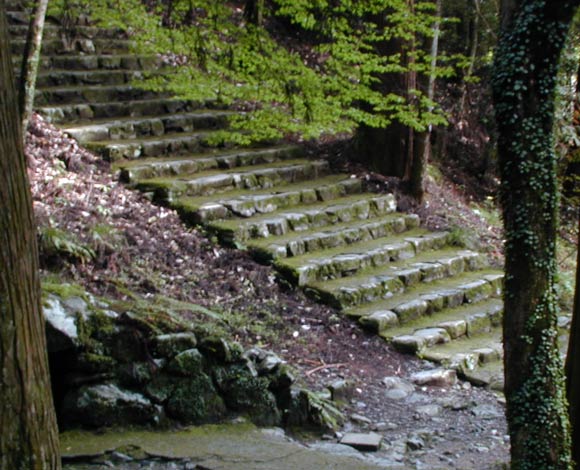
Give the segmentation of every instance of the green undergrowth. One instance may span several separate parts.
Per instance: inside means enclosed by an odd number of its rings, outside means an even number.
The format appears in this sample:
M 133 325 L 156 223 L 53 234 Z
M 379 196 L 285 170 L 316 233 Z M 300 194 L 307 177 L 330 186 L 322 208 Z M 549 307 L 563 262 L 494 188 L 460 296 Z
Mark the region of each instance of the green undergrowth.
M 263 26 L 244 20 L 242 4 L 203 0 L 177 0 L 148 6 L 138 0 L 129 0 L 112 4 L 103 0 L 57 0 L 51 3 L 51 15 L 67 19 L 74 29 L 75 13 L 88 14 L 98 25 L 126 30 L 134 42 L 136 51 L 142 54 L 163 55 L 171 65 L 171 74 L 153 74 L 140 85 L 152 90 L 169 91 L 180 97 L 202 102 L 210 100 L 221 106 L 235 105 L 245 113 L 230 116 L 230 130 L 213 133 L 211 145 L 220 145 L 226 142 L 242 144 L 259 141 L 272 141 L 291 135 L 309 139 L 352 131 L 361 124 L 377 128 L 385 127 L 395 121 L 421 132 L 433 125 L 446 125 L 446 118 L 440 108 L 417 86 L 409 90 L 383 90 L 377 77 L 386 74 L 403 77 L 409 72 L 425 79 L 432 74 L 438 77 L 451 77 L 462 64 L 464 57 L 439 55 L 437 65 L 433 71 L 429 52 L 415 45 L 429 42 L 433 34 L 432 26 L 436 19 L 434 2 L 425 1 L 414 7 L 404 2 L 387 2 L 376 0 L 365 2 L 341 2 L 340 6 L 329 2 L 296 2 L 285 0 L 270 1 L 265 8 Z M 292 25 L 293 39 L 279 37 L 280 25 Z M 385 45 L 394 39 L 400 41 L 402 49 L 388 54 Z

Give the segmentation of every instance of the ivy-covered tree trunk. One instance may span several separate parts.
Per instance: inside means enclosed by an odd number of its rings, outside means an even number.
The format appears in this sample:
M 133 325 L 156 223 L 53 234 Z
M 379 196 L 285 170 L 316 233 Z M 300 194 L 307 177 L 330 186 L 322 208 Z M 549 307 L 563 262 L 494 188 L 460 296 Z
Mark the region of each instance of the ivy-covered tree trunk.
M 38 255 L 31 199 L 22 144 L 22 133 L 8 40 L 4 1 L 0 0 L 0 431 L 0 468 L 13 470 L 48 469 L 59 469 L 58 436 L 49 376 L 45 334 L 40 302 L 40 287 L 38 275 Z
M 567 396 L 569 404 L 569 413 L 572 430 L 572 457 L 575 462 L 580 462 L 580 238 L 579 239 L 577 257 L 576 280 L 573 313 L 571 329 L 566 361 L 566 384 Z M 579 218 L 579 237 L 580 237 L 580 216 Z
M 554 97 L 560 54 L 564 46 L 571 20 L 580 1 L 508 0 L 502 3 L 502 33 L 496 54 L 493 87 L 498 133 L 498 154 L 502 181 L 501 196 L 506 242 L 504 339 L 505 387 L 508 425 L 511 442 L 512 469 L 523 470 L 571 469 L 570 434 L 564 385 L 564 375 L 557 345 L 557 308 L 554 284 L 556 272 L 555 253 L 558 198 L 553 135 Z
M 247 21 L 252 24 L 260 26 L 263 22 L 264 6 L 264 0 L 246 0 L 244 15 Z

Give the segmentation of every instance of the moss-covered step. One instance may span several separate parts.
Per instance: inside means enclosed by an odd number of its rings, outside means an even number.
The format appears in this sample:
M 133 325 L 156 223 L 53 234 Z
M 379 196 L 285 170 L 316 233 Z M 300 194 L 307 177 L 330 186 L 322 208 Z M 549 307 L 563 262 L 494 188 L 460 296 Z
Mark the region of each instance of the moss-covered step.
M 145 72 L 142 70 L 121 69 L 113 70 L 72 70 L 60 69 L 58 70 L 43 71 L 38 74 L 37 81 L 37 87 L 62 87 L 100 85 L 119 85 L 128 84 L 134 81 L 144 78 L 145 74 L 150 74 L 150 72 Z
M 24 10 L 18 9 L 7 9 L 5 12 L 8 23 L 13 24 L 19 24 L 24 25 L 29 23 L 30 16 L 28 12 Z
M 391 214 L 375 216 L 364 218 L 368 213 L 357 211 L 357 204 L 352 208 L 359 217 L 349 221 L 326 224 L 307 230 L 300 230 L 276 237 L 252 240 L 247 243 L 248 248 L 256 258 L 269 262 L 273 260 L 303 255 L 307 253 L 317 252 L 334 248 L 337 249 L 360 242 L 364 242 L 386 236 L 390 234 L 402 232 L 417 227 L 419 223 L 418 217 L 412 214 Z M 271 231 L 272 227 L 264 228 Z
M 374 317 L 365 317 L 363 323 L 364 327 L 386 339 L 404 352 L 419 352 L 433 345 L 420 339 L 413 341 L 414 333 L 432 329 L 439 329 L 444 330 L 449 339 L 453 340 L 467 336 L 472 337 L 484 332 L 488 332 L 492 329 L 501 325 L 503 314 L 503 302 L 501 298 L 492 297 L 479 301 L 437 311 L 429 315 L 419 317 L 402 325 L 393 325 L 380 321 L 380 316 Z
M 431 315 L 444 309 L 457 307 L 464 304 L 469 304 L 500 296 L 503 288 L 503 272 L 491 269 L 479 270 L 481 271 L 465 272 L 457 276 L 428 283 L 420 283 L 400 294 L 344 310 L 345 315 L 358 320 L 362 325 L 369 325 L 371 316 L 374 320 L 380 320 L 393 326 L 406 324 L 426 315 Z
M 364 270 L 353 276 L 326 281 L 316 282 L 308 285 L 307 290 L 308 294 L 331 305 L 342 309 L 395 296 L 404 292 L 421 283 L 429 283 L 434 281 L 459 275 L 467 271 L 473 271 L 481 268 L 485 263 L 485 257 L 476 252 L 459 249 L 448 248 L 441 250 L 429 251 L 418 253 L 411 259 L 403 259 L 399 261 Z
M 52 38 L 48 37 L 43 39 L 42 44 L 42 53 L 46 55 L 51 55 L 63 53 L 74 53 L 75 50 L 80 49 L 80 52 L 88 53 L 111 54 L 119 54 L 126 53 L 132 48 L 132 40 L 117 39 L 113 41 L 109 39 L 98 38 L 90 39 L 73 39 L 68 43 L 64 43 L 62 39 L 54 37 Z M 15 38 L 11 43 L 11 53 L 16 55 L 24 53 L 26 41 L 25 38 Z
M 169 98 L 169 94 L 162 95 L 158 92 L 142 89 L 129 84 L 122 85 L 110 85 L 104 86 L 100 85 L 88 86 L 84 85 L 67 87 L 46 87 L 37 89 L 36 93 L 35 102 L 40 106 L 47 106 L 61 104 L 75 104 L 103 102 L 141 100 L 157 98 L 165 96 Z
M 75 27 L 74 38 L 81 39 L 99 38 L 117 40 L 126 37 L 126 33 L 119 29 L 109 28 L 109 29 L 92 26 L 85 26 L 79 25 Z M 43 38 L 48 39 L 60 39 L 65 33 L 60 25 L 51 22 L 47 22 L 44 27 Z M 24 24 L 9 24 L 8 30 L 11 37 L 16 38 L 25 38 L 28 33 L 28 21 Z
M 211 135 L 212 131 L 206 130 L 201 131 L 183 132 L 170 133 L 159 136 L 151 136 L 134 139 L 88 141 L 84 142 L 84 146 L 90 150 L 100 155 L 105 159 L 112 162 L 124 159 L 136 159 L 140 158 L 185 155 L 192 153 L 200 152 L 208 147 L 207 141 Z
M 172 113 L 179 113 L 188 112 L 196 109 L 207 108 L 211 107 L 211 103 L 204 103 L 188 100 L 184 100 L 155 96 L 157 97 L 150 99 L 125 101 L 119 102 L 91 102 L 75 104 L 64 104 L 38 107 L 37 110 L 47 121 L 58 124 L 61 123 L 69 123 L 102 118 L 113 118 L 129 116 L 135 117 L 160 115 Z
M 456 370 L 459 376 L 477 385 L 488 386 L 499 389 L 503 388 L 503 362 L 502 329 L 497 326 L 491 329 L 472 336 L 463 336 L 458 339 L 444 343 L 442 342 L 420 351 L 418 355 L 423 358 L 440 364 L 448 368 Z
M 394 212 L 396 207 L 394 197 L 390 195 L 383 195 L 371 196 L 367 194 L 357 194 L 322 203 L 297 206 L 291 210 L 283 210 L 253 217 L 247 220 L 228 220 L 212 222 L 207 227 L 216 233 L 223 242 L 228 243 L 236 242 L 245 243 L 252 239 L 284 236 L 292 232 L 303 232 L 308 235 L 307 231 L 313 229 L 317 230 L 328 225 L 358 221 Z M 252 245 L 252 249 L 258 251 L 264 248 L 268 251 L 268 244 L 273 243 L 278 243 L 282 246 L 286 246 L 287 238 L 281 238 L 271 242 L 266 241 L 264 245 L 257 243 Z M 292 235 L 288 240 L 293 240 Z
M 416 253 L 430 249 L 442 248 L 447 245 L 450 238 L 448 232 L 432 232 L 422 229 L 417 229 L 397 235 L 392 235 L 387 238 L 380 238 L 351 244 L 346 248 L 342 246 L 304 255 L 279 259 L 276 263 L 277 270 L 285 279 L 295 285 L 302 286 L 316 282 L 350 276 L 364 269 L 375 268 L 402 259 L 414 257 Z M 406 223 L 402 224 L 396 219 L 405 219 L 401 213 L 391 216 L 394 221 L 392 233 L 398 233 L 408 227 Z
M 261 214 L 266 214 L 296 206 L 334 200 L 349 195 L 360 193 L 362 189 L 362 183 L 360 179 L 341 174 L 334 174 L 313 180 L 275 187 L 262 190 L 246 190 L 232 191 L 222 195 L 216 195 L 197 197 L 184 197 L 175 199 L 171 204 L 181 215 L 183 219 L 192 224 L 199 224 L 217 220 L 235 217 L 242 217 L 246 218 Z
M 258 165 L 297 159 L 303 156 L 304 152 L 300 146 L 282 145 L 265 148 L 249 148 L 224 150 L 210 149 L 201 153 L 187 156 L 143 159 L 118 162 L 115 166 L 120 172 L 120 179 L 126 183 L 136 183 L 141 180 L 170 177 L 182 175 L 191 175 L 204 171 L 219 169 L 232 169 L 238 167 Z
M 219 171 L 215 170 L 189 175 L 184 175 L 176 177 L 156 178 L 139 181 L 134 186 L 143 192 L 149 193 L 152 198 L 160 202 L 169 203 L 175 198 L 185 195 L 206 195 L 240 189 L 259 189 L 270 188 L 283 184 L 314 179 L 328 174 L 329 170 L 328 162 L 324 160 L 312 160 L 298 159 L 253 166 L 237 168 Z
M 113 119 L 100 119 L 77 123 L 62 127 L 67 133 L 82 143 L 90 141 L 134 139 L 141 137 L 158 136 L 174 132 L 190 132 L 201 129 L 214 129 L 226 127 L 228 118 L 233 112 L 217 110 L 198 110 L 192 112 L 142 117 L 129 117 Z
M 100 55 L 96 54 L 90 55 L 70 54 L 72 55 L 64 55 L 42 56 L 40 65 L 41 69 L 55 69 L 84 70 L 101 69 L 105 70 L 126 69 L 157 70 L 162 64 L 161 59 L 155 56 L 150 55 L 128 54 L 120 54 Z

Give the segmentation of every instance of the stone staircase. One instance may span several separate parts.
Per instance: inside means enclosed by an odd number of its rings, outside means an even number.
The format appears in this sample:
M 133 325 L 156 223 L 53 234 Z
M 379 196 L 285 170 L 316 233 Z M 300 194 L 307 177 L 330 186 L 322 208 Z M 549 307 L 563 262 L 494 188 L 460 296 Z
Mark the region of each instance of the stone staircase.
M 484 255 L 453 245 L 451 236 L 445 232 L 429 232 L 421 227 L 417 215 L 397 213 L 394 195 L 365 192 L 360 180 L 335 172 L 327 160 L 310 158 L 300 146 L 284 143 L 247 148 L 211 148 L 207 143 L 213 132 L 226 126 L 232 111 L 221 109 L 210 102 L 198 103 L 140 89 L 137 81 L 147 73 L 167 73 L 157 58 L 132 54 L 130 42 L 118 32 L 79 26 L 81 53 L 63 47 L 58 25 L 48 24 L 36 103 L 37 111 L 93 151 L 112 162 L 122 181 L 158 202 L 176 209 L 187 223 L 203 225 L 224 244 L 249 250 L 259 261 L 273 264 L 281 279 L 304 290 L 312 298 L 328 304 L 393 344 L 396 348 L 456 369 L 462 375 L 479 384 L 500 383 L 501 367 L 502 272 L 489 267 Z M 8 6 L 16 65 L 23 47 L 25 11 L 9 0 Z

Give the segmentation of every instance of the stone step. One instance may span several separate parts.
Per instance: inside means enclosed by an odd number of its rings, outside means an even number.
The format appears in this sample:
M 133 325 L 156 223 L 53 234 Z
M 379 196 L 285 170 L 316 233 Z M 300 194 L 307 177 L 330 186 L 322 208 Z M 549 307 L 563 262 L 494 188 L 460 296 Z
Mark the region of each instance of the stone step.
M 204 152 L 200 154 L 173 158 L 172 156 L 162 159 L 157 158 L 128 161 L 123 161 L 116 165 L 120 172 L 120 179 L 126 183 L 136 183 L 141 180 L 172 177 L 182 175 L 190 175 L 204 171 L 219 169 L 229 169 L 246 166 L 260 165 L 299 158 L 303 156 L 304 152 L 302 148 L 298 146 L 285 145 L 265 148 L 251 148 L 227 150 L 216 150 Z M 167 199 L 175 199 L 173 195 L 169 195 Z
M 283 236 L 253 240 L 247 243 L 248 248 L 256 258 L 266 261 L 294 256 L 298 256 L 313 252 L 341 246 L 345 247 L 355 243 L 368 241 L 417 228 L 419 224 L 419 218 L 413 214 L 389 214 L 384 216 L 366 220 L 339 223 L 319 229 L 309 230 L 302 232 L 294 232 Z M 225 242 L 234 242 L 226 239 Z
M 426 316 L 421 316 L 415 320 L 399 326 L 382 325 L 383 329 L 375 329 L 381 326 L 377 323 L 367 322 L 368 327 L 391 343 L 402 352 L 419 353 L 436 362 L 443 363 L 447 356 L 439 356 L 432 347 L 438 344 L 466 337 L 474 337 L 483 333 L 489 333 L 494 328 L 500 327 L 503 315 L 503 301 L 499 298 L 489 298 L 481 301 L 462 305 L 457 307 L 442 310 Z M 435 334 L 439 331 L 444 341 L 431 341 L 428 332 Z
M 104 39 L 112 39 L 117 40 L 126 36 L 125 32 L 119 29 L 107 29 L 90 26 L 75 26 L 74 38 L 83 39 L 99 38 Z M 60 39 L 64 35 L 70 37 L 70 34 L 67 34 L 60 25 L 47 22 L 44 27 L 43 36 L 44 39 Z M 9 24 L 9 33 L 12 38 L 25 38 L 28 33 L 28 20 L 25 24 Z
M 206 130 L 200 130 L 200 131 L 168 133 L 160 136 L 151 136 L 134 139 L 114 140 L 84 141 L 84 146 L 88 149 L 100 155 L 107 160 L 113 162 L 125 159 L 129 160 L 143 158 L 186 155 L 201 152 L 211 147 L 208 142 L 216 131 Z M 161 178 L 161 185 L 166 182 L 166 178 Z M 177 181 L 170 180 L 170 185 Z
M 44 37 L 42 43 L 42 54 L 46 56 L 56 55 L 60 54 L 65 55 L 70 55 L 76 52 L 87 54 L 118 54 L 127 53 L 133 45 L 133 41 L 121 39 L 112 40 L 105 38 L 82 38 L 70 40 L 64 39 L 57 37 Z M 15 55 L 22 55 L 25 49 L 26 41 L 24 37 L 16 37 L 11 42 L 11 53 Z
M 129 116 L 135 117 L 152 116 L 168 114 L 189 112 L 198 109 L 204 108 L 211 105 L 211 103 L 201 103 L 189 100 L 182 100 L 170 98 L 161 98 L 157 97 L 153 99 L 116 102 L 94 103 L 86 103 L 52 106 L 46 106 L 38 107 L 37 111 L 44 116 L 47 121 L 58 124 L 64 122 L 68 123 L 81 122 L 92 119 L 111 118 L 117 118 Z
M 243 190 L 229 192 L 225 194 L 193 198 L 189 197 L 178 198 L 172 202 L 172 207 L 176 209 L 187 222 L 194 224 L 206 223 L 220 219 L 226 219 L 234 217 L 242 217 L 246 218 L 262 214 L 266 214 L 296 206 L 334 200 L 349 195 L 360 193 L 362 189 L 362 183 L 360 179 L 341 174 L 334 174 L 329 176 L 310 181 L 276 187 L 258 191 L 254 190 L 250 191 Z M 241 161 L 245 161 L 246 156 L 242 156 Z M 225 165 L 229 165 L 227 159 Z
M 242 167 L 228 170 L 203 172 L 194 175 L 171 178 L 155 178 L 138 182 L 135 187 L 148 195 L 154 200 L 165 203 L 171 203 L 172 199 L 184 195 L 206 195 L 240 189 L 248 190 L 270 188 L 282 184 L 303 181 L 317 178 L 328 174 L 329 166 L 327 160 L 311 160 L 299 159 L 249 167 Z
M 351 318 L 356 319 L 366 327 L 373 328 L 373 324 L 380 323 L 381 329 L 385 329 L 388 325 L 393 327 L 406 324 L 423 316 L 431 315 L 444 309 L 457 307 L 466 304 L 473 303 L 500 296 L 503 288 L 503 273 L 496 270 L 488 269 L 472 272 L 466 272 L 454 277 L 428 283 L 420 283 L 400 294 L 363 305 L 345 309 L 344 313 Z
M 498 326 L 494 326 L 487 331 L 472 335 L 465 335 L 455 340 L 447 342 L 440 342 L 419 353 L 420 357 L 440 364 L 447 368 L 453 369 L 457 371 L 458 376 L 478 386 L 489 386 L 498 390 L 503 390 L 503 358 L 502 329 Z
M 125 85 L 143 79 L 152 73 L 141 70 L 119 69 L 115 70 L 95 70 L 83 71 L 55 70 L 40 72 L 37 78 L 37 87 L 41 88 L 48 87 L 66 87 L 83 86 L 106 85 Z
M 63 69 L 74 70 L 114 70 L 121 69 L 144 70 L 156 70 L 163 65 L 161 59 L 155 56 L 133 54 L 129 54 L 75 55 L 63 55 L 41 56 L 41 70 Z
M 288 281 L 295 285 L 303 286 L 317 282 L 331 280 L 354 275 L 362 270 L 376 268 L 392 262 L 414 257 L 418 252 L 435 249 L 441 249 L 447 245 L 450 238 L 448 232 L 432 232 L 422 229 L 415 230 L 386 238 L 380 238 L 369 241 L 364 240 L 360 242 L 323 251 L 289 258 L 279 259 L 276 263 L 276 268 L 284 277 Z M 394 227 L 401 229 L 407 224 L 397 223 Z M 401 214 L 396 214 L 399 219 L 404 218 Z M 398 233 L 395 228 L 394 233 Z
M 142 100 L 158 98 L 165 95 L 155 91 L 145 90 L 132 85 L 124 84 L 126 85 L 110 85 L 106 86 L 98 85 L 91 86 L 51 87 L 40 88 L 36 90 L 36 94 L 35 101 L 38 106 L 43 107 L 54 105 L 80 104 L 89 103 L 93 104 L 114 101 L 125 101 Z M 169 97 L 169 93 L 164 96 Z
M 291 232 L 305 232 L 312 229 L 319 229 L 328 225 L 364 220 L 393 212 L 396 208 L 395 198 L 391 195 L 374 196 L 370 198 L 368 194 L 361 194 L 347 197 L 320 204 L 299 206 L 291 210 L 280 211 L 254 217 L 246 221 L 232 220 L 217 221 L 208 224 L 208 228 L 217 234 L 221 241 L 227 244 L 244 243 L 254 239 L 274 237 L 281 237 L 271 241 L 266 241 L 263 245 L 259 243 L 253 243 L 250 249 L 256 252 L 261 250 L 269 251 L 269 244 L 277 244 L 281 247 L 286 247 L 288 240 L 294 240 L 291 234 L 288 239 L 283 237 Z M 284 256 L 285 249 L 280 248 L 278 256 Z
M 400 261 L 365 270 L 353 276 L 309 284 L 306 290 L 309 295 L 321 300 L 339 309 L 343 309 L 396 296 L 405 292 L 422 283 L 430 283 L 438 280 L 460 275 L 467 271 L 474 271 L 485 266 L 485 258 L 477 252 L 459 249 L 446 249 L 414 254 L 415 247 L 411 245 Z M 404 256 L 412 256 L 411 260 Z
M 6 9 L 5 13 L 6 13 L 7 22 L 11 25 L 28 25 L 30 20 L 30 13 L 24 9 L 17 6 L 16 9 Z
M 135 139 L 142 137 L 163 135 L 176 132 L 191 132 L 195 130 L 224 128 L 227 124 L 229 118 L 233 113 L 228 111 L 210 110 L 201 110 L 187 113 L 168 114 L 152 117 L 142 117 L 138 118 L 128 117 L 113 120 L 107 119 L 93 120 L 89 123 L 83 122 L 77 123 L 63 127 L 63 130 L 80 142 Z M 158 162 L 163 166 L 167 167 L 167 162 Z M 178 174 L 171 171 L 169 174 Z M 163 175 L 151 175 L 150 177 Z

